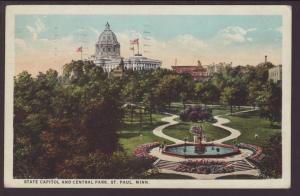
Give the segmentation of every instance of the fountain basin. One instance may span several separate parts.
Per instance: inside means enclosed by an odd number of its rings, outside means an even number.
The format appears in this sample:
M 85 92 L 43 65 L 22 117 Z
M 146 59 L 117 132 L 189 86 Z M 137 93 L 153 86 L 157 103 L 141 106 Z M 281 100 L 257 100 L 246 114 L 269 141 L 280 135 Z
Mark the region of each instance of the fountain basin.
M 240 154 L 240 151 L 236 146 L 224 144 L 201 144 L 191 143 L 187 143 L 185 144 L 178 144 L 168 145 L 163 149 L 162 153 L 167 155 L 185 158 L 222 158 L 235 155 Z

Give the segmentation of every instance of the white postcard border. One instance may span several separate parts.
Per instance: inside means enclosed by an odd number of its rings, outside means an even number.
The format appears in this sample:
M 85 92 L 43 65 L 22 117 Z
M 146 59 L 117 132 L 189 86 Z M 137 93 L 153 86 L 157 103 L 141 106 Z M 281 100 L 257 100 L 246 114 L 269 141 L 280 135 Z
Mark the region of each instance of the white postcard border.
M 168 5 L 12 5 L 6 7 L 5 48 L 5 102 L 4 135 L 4 181 L 5 187 L 30 188 L 208 188 L 212 189 L 225 188 L 289 188 L 291 183 L 291 24 L 292 20 L 291 15 L 291 7 L 278 5 L 251 5 L 247 6 L 219 5 L 182 5 L 178 6 Z M 135 180 L 130 180 L 134 184 L 114 184 L 121 181 L 117 179 L 111 179 L 107 180 L 108 184 L 50 184 L 43 184 L 41 179 L 38 184 L 28 184 L 24 183 L 24 179 L 13 179 L 13 88 L 14 90 L 13 78 L 15 70 L 15 46 L 14 42 L 15 34 L 15 16 L 21 14 L 34 14 L 49 15 L 55 14 L 66 15 L 70 14 L 83 15 L 108 15 L 106 14 L 115 15 L 282 15 L 282 31 L 283 36 L 282 43 L 282 96 L 282 145 L 282 179 L 244 180 L 146 180 L 149 184 L 137 184 Z M 89 179 L 89 181 L 97 182 L 95 180 Z M 63 178 L 58 180 L 62 182 Z

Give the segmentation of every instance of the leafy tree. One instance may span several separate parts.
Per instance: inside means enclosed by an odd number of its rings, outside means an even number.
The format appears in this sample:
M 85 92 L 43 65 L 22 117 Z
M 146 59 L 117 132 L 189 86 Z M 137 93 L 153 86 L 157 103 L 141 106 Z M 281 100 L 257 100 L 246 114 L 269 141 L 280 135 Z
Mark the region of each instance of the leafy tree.
M 236 103 L 237 95 L 238 90 L 236 88 L 232 87 L 226 87 L 222 93 L 221 94 L 221 98 L 220 98 L 222 103 L 230 106 L 231 112 L 232 114 L 233 110 L 233 105 Z
M 154 96 L 153 92 L 149 92 L 151 93 L 145 93 L 143 99 L 143 105 L 145 106 L 145 110 L 149 111 L 150 122 L 152 125 L 152 115 L 155 109 L 155 103 L 157 98 Z
M 282 96 L 281 83 L 274 84 L 271 80 L 266 86 L 265 90 L 261 92 L 260 96 L 258 98 L 261 115 L 269 119 L 272 125 L 273 122 L 278 122 L 281 120 L 282 104 Z
M 264 158 L 260 164 L 261 171 L 264 178 L 281 178 L 282 174 L 282 140 L 281 133 L 278 133 L 273 136 L 269 139 L 268 143 L 264 148 L 264 153 L 265 157 Z
M 171 107 L 171 102 L 176 100 L 178 98 L 180 83 L 180 77 L 177 75 L 165 75 L 160 81 L 158 85 L 157 92 L 158 95 L 160 100 L 168 105 L 169 111 Z

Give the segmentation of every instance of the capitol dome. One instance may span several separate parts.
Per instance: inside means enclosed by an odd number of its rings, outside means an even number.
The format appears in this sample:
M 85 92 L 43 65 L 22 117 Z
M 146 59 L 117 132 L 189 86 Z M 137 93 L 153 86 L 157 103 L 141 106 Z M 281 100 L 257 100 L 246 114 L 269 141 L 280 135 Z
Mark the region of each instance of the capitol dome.
M 119 58 L 120 56 L 120 45 L 115 34 L 114 33 L 110 28 L 110 26 L 107 22 L 105 29 L 100 35 L 95 47 L 96 47 L 96 51 L 95 56 L 99 57 L 100 58 Z

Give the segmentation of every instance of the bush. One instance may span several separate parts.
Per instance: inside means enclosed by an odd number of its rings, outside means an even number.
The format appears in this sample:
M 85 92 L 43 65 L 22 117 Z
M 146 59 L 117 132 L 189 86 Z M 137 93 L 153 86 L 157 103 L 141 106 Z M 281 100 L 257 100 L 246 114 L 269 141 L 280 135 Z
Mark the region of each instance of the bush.
M 212 110 L 208 108 L 204 109 L 202 107 L 198 106 L 199 107 L 190 107 L 181 112 L 180 117 L 181 120 L 184 121 L 191 121 L 196 122 L 200 120 L 201 121 L 211 121 L 213 119 L 212 114 Z

